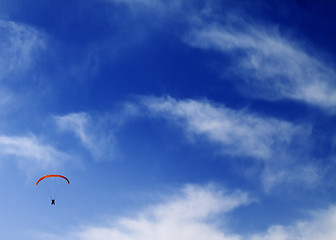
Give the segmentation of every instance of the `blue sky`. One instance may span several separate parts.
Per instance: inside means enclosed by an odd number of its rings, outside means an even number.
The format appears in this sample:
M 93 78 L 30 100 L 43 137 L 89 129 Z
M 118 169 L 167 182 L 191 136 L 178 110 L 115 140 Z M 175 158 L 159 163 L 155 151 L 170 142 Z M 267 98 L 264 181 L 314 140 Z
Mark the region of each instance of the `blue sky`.
M 119 0 L 40 0 L 34 1 L 0 0 L 0 239 L 89 240 L 164 240 L 168 239 L 199 240 L 251 240 L 336 239 L 336 174 L 336 51 L 335 4 L 330 1 L 255 1 Z M 68 177 L 72 184 L 63 186 L 56 200 L 56 206 L 51 206 L 48 194 L 35 185 L 37 179 L 46 174 L 61 174 Z

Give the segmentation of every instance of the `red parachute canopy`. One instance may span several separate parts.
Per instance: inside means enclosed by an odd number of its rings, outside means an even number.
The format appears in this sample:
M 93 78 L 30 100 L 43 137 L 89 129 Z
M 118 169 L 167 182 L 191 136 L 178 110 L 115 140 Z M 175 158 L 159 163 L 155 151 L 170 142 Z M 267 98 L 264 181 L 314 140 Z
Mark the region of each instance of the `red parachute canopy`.
M 44 176 L 39 179 L 38 180 L 36 183 L 37 186 L 39 182 L 46 178 L 55 177 L 57 177 L 65 179 L 68 183 L 69 185 L 70 183 L 70 181 L 65 177 L 61 175 L 46 175 Z

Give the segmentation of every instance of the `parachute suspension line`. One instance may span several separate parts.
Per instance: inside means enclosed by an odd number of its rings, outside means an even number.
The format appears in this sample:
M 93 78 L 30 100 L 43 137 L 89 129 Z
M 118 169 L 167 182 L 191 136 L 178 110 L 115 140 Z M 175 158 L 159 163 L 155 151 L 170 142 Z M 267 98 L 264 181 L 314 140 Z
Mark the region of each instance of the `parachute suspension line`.
M 61 187 L 64 183 L 65 182 L 60 179 L 58 179 L 51 185 L 53 185 L 52 188 L 52 194 L 51 199 L 54 199 L 55 200 L 61 188 Z
M 70 184 L 70 181 L 65 177 L 61 175 L 46 175 L 42 177 L 36 182 L 36 185 L 41 186 L 42 189 L 49 194 L 51 200 L 55 200 L 55 199 L 59 192 L 63 184 Z

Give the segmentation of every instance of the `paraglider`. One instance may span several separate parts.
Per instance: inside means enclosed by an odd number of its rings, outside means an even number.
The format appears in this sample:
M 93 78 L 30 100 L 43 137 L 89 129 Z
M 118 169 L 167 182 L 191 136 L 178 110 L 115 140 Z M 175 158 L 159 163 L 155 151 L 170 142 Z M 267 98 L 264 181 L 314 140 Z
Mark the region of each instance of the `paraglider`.
M 41 185 L 43 185 L 41 187 L 45 189 L 50 196 L 51 200 L 51 205 L 55 205 L 55 199 L 59 189 L 62 185 L 66 184 L 70 184 L 70 181 L 65 176 L 53 174 L 51 175 L 46 175 L 38 179 L 37 183 L 36 181 L 36 186 Z

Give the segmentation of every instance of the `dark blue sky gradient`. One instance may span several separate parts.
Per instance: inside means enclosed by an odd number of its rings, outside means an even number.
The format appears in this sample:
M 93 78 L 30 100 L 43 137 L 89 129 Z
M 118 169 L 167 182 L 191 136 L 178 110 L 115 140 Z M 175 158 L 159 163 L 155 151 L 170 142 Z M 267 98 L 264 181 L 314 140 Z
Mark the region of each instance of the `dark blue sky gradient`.
M 144 219 L 150 228 L 168 229 L 166 234 L 177 240 L 183 234 L 164 225 L 165 220 L 175 217 L 175 210 L 182 206 L 188 217 L 190 205 L 194 207 L 193 212 L 204 208 L 207 215 L 203 218 L 196 215 L 185 220 L 184 213 L 177 217 L 184 221 L 180 229 L 192 229 L 194 233 L 206 229 L 220 235 L 219 240 L 231 239 L 222 236 L 238 236 L 241 240 L 278 239 L 273 231 L 277 226 L 291 237 L 310 240 L 319 237 L 326 239 L 333 237 L 334 225 L 328 226 L 325 235 L 306 235 L 298 230 L 297 224 L 302 220 L 314 230 L 324 223 L 316 212 L 335 214 L 336 128 L 336 64 L 336 1 L 303 1 L 266 1 L 181 1 L 73 0 L 0 0 L 0 182 L 2 191 L 0 195 L 0 239 L 64 239 L 85 240 L 84 235 L 94 240 L 102 238 L 113 239 L 119 236 L 126 240 L 142 240 L 146 230 L 141 227 Z M 35 187 L 35 182 L 40 176 L 56 172 L 69 177 L 71 184 L 64 189 L 55 207 L 49 206 L 49 198 Z M 141 226 L 135 231 L 120 219 L 132 220 Z M 200 195 L 188 198 L 184 196 L 187 186 Z M 211 202 L 203 191 L 220 201 Z M 172 202 L 171 211 L 161 211 Z M 90 235 L 95 226 L 98 230 L 95 235 Z M 158 240 L 164 239 L 158 229 Z M 195 240 L 204 240 L 200 233 Z M 193 228 L 195 223 L 204 228 Z M 247 200 L 243 200 L 242 194 L 247 194 Z

